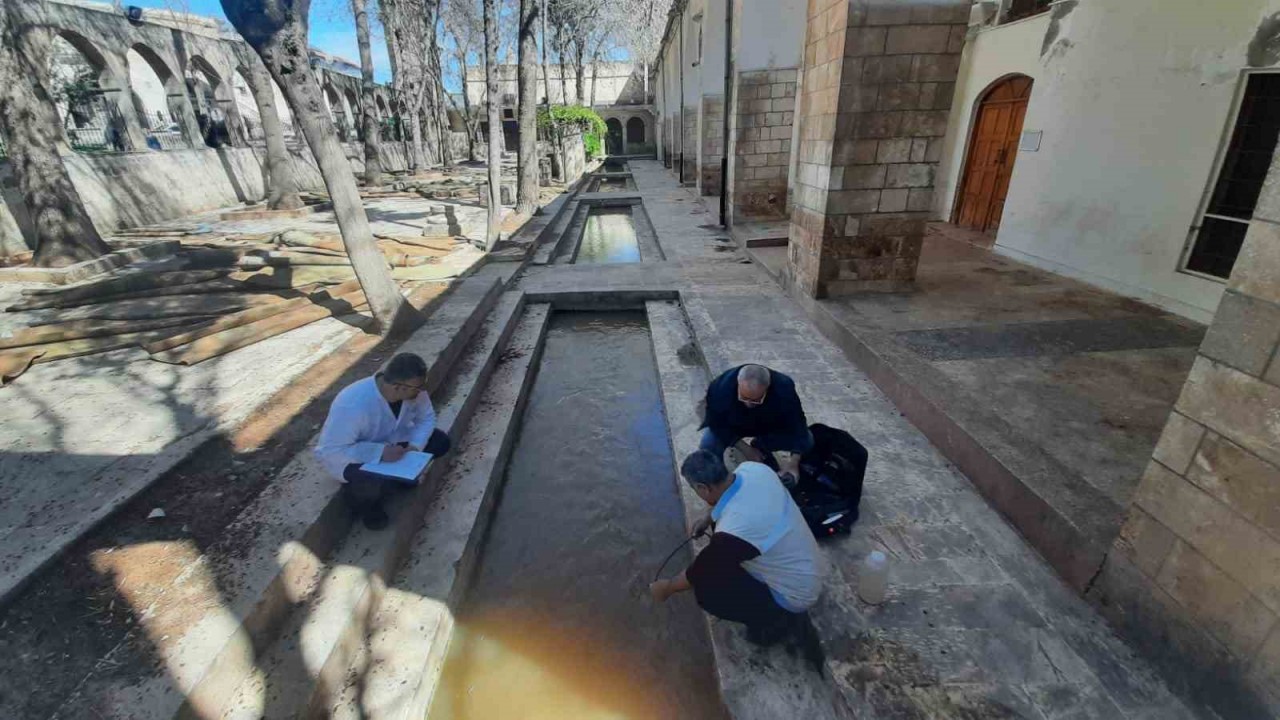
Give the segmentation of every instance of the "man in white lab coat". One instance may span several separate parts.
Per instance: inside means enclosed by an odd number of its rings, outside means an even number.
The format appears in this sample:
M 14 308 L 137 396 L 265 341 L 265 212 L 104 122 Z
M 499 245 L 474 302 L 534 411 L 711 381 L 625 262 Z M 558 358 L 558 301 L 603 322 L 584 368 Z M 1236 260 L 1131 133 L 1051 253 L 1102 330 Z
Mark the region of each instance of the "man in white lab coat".
M 314 452 L 326 470 L 343 484 L 343 494 L 352 509 L 369 529 L 378 530 L 389 524 L 384 501 L 402 481 L 362 470 L 361 464 L 380 461 L 395 462 L 411 450 L 427 452 L 438 458 L 449 451 L 451 443 L 447 434 L 436 427 L 436 415 L 430 399 L 424 388 L 427 378 L 427 365 L 421 357 L 406 352 L 393 357 L 381 372 L 349 385 L 338 394 L 332 404 Z

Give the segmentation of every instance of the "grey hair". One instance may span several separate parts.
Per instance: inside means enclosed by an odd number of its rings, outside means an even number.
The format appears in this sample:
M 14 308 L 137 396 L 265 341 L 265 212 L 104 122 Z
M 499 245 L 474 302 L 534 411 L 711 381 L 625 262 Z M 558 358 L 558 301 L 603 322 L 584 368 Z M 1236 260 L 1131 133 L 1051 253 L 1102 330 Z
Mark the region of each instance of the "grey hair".
M 698 450 L 687 456 L 681 464 L 681 474 L 690 486 L 704 485 L 710 487 L 719 485 L 726 480 L 728 473 L 722 458 L 707 450 Z
M 410 353 L 400 353 L 391 358 L 381 373 L 386 382 L 401 383 L 413 380 L 424 380 L 428 372 L 426 363 L 420 356 Z
M 752 364 L 748 364 L 740 368 L 737 377 L 738 381 L 754 387 L 769 388 L 771 381 L 771 375 L 769 369 L 763 366 Z

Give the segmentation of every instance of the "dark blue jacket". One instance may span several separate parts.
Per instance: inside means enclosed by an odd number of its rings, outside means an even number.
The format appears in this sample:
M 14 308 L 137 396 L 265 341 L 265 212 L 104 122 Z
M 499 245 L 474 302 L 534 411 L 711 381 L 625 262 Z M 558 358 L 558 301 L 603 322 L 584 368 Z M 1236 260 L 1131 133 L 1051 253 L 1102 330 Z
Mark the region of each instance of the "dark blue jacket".
M 710 383 L 706 396 L 706 411 L 702 427 L 711 429 L 714 433 L 727 441 L 748 437 L 763 437 L 771 435 L 800 435 L 807 429 L 807 421 L 792 378 L 782 373 L 770 369 L 771 381 L 764 403 L 758 407 L 750 408 L 738 401 L 737 376 L 741 366 L 727 370 Z

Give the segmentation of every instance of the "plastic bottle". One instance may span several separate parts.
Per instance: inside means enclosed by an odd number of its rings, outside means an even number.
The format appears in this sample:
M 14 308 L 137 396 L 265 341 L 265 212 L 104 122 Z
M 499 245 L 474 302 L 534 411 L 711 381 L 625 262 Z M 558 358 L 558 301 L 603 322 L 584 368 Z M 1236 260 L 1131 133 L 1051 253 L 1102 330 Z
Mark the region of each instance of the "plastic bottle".
M 859 581 L 858 594 L 863 601 L 869 604 L 879 604 L 884 601 L 887 587 L 888 573 L 888 563 L 886 555 L 882 552 L 877 550 L 870 553 L 864 562 Z

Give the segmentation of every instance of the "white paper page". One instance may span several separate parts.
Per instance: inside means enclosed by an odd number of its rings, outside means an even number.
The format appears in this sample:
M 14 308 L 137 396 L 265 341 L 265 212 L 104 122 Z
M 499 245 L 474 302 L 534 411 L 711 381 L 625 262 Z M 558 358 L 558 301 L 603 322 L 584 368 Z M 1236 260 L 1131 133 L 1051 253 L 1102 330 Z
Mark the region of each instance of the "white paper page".
M 419 478 L 433 457 L 430 453 L 411 451 L 405 454 L 400 460 L 393 462 L 378 461 L 361 465 L 361 470 L 381 475 L 394 477 L 404 482 L 412 484 L 417 482 Z

